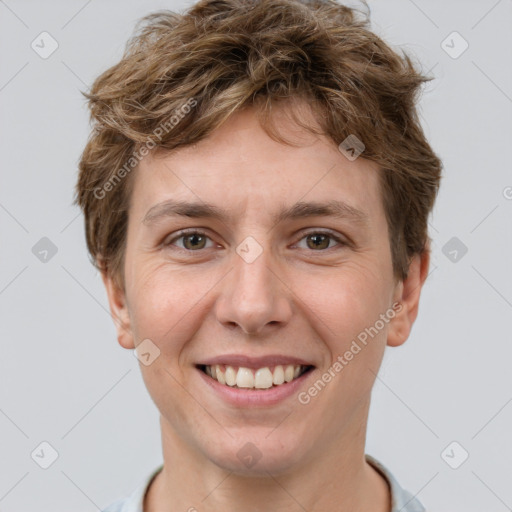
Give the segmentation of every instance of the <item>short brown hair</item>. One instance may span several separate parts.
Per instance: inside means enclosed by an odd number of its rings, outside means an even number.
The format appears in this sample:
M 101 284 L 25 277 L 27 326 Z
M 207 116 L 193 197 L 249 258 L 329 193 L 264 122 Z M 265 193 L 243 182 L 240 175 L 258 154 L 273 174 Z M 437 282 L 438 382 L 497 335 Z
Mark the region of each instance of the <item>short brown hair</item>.
M 272 105 L 275 101 L 303 97 L 312 105 L 323 134 L 339 144 L 353 134 L 365 145 L 363 157 L 379 164 L 382 195 L 388 225 L 394 275 L 400 279 L 406 279 L 411 257 L 428 249 L 428 217 L 438 191 L 442 165 L 425 138 L 416 110 L 417 97 L 421 84 L 432 79 L 420 74 L 405 51 L 401 57 L 370 29 L 369 13 L 349 8 L 331 0 L 201 0 L 182 14 L 162 10 L 144 17 L 128 44 L 121 61 L 100 75 L 87 94 L 94 129 L 80 159 L 75 201 L 84 211 L 87 244 L 94 263 L 108 273 L 124 288 L 123 267 L 132 176 L 127 174 L 137 163 L 134 157 L 151 139 L 156 150 L 169 150 L 194 143 L 207 136 L 236 110 L 258 104 L 263 127 L 274 140 L 286 143 L 269 122 Z M 183 113 L 184 106 L 192 101 L 194 106 Z

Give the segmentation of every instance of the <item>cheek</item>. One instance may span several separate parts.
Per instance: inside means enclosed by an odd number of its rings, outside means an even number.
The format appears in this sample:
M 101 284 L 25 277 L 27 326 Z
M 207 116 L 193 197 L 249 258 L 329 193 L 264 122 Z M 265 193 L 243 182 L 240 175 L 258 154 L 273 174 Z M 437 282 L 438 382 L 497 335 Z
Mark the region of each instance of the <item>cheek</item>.
M 219 274 L 213 271 L 199 272 L 189 268 L 178 268 L 168 263 L 139 262 L 137 271 L 133 275 L 133 285 L 131 291 L 130 307 L 132 324 L 132 330 L 137 339 L 149 338 L 158 346 L 163 354 L 172 355 L 172 364 L 176 364 L 176 355 L 187 341 L 193 338 L 196 332 L 200 327 L 206 313 L 205 307 L 208 302 L 208 293 L 213 289 L 220 279 Z
M 165 272 L 158 268 L 154 268 L 150 265 L 140 265 L 141 271 L 134 273 L 131 294 L 130 308 L 132 325 L 132 330 L 137 339 L 151 338 L 159 347 L 165 339 L 175 338 L 183 328 L 186 323 L 187 312 L 191 310 L 197 298 L 191 291 L 192 285 L 188 284 L 179 271 Z
M 316 323 L 325 340 L 330 340 L 331 352 L 344 352 L 351 341 L 367 328 L 375 324 L 380 314 L 385 312 L 389 306 L 390 286 L 385 269 L 381 269 L 378 263 L 363 262 L 349 263 L 335 270 L 327 276 L 319 276 L 316 280 L 304 279 L 299 286 L 302 290 L 301 298 L 313 313 L 309 318 L 317 318 Z
M 180 357 L 188 340 L 193 337 L 198 324 L 197 311 L 194 307 L 202 293 L 198 290 L 194 293 L 190 292 L 197 287 L 178 270 L 169 271 L 149 264 L 139 267 L 143 270 L 134 274 L 130 308 L 132 331 L 137 341 L 148 339 L 155 344 L 159 352 L 157 357 L 148 365 L 141 364 L 140 369 L 146 386 L 157 407 L 162 411 L 169 407 L 169 398 L 173 403 L 173 407 L 177 408 L 181 401 L 187 399 L 177 382 L 183 382 L 183 377 Z

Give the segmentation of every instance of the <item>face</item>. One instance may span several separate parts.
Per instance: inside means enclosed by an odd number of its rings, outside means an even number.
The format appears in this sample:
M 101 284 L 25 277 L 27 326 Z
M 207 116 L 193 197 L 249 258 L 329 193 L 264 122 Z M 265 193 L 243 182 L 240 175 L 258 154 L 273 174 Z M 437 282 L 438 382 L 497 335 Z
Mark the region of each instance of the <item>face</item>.
M 147 364 L 140 365 L 147 388 L 162 417 L 162 427 L 201 461 L 238 472 L 257 471 L 283 472 L 310 464 L 364 434 L 371 390 L 386 346 L 404 343 L 415 317 L 419 290 L 425 275 L 426 259 L 414 260 L 407 281 L 398 283 L 393 276 L 388 230 L 379 185 L 379 168 L 361 156 L 352 162 L 328 139 L 311 135 L 283 115 L 278 116 L 280 132 L 300 146 L 285 145 L 270 139 L 259 124 L 253 109 L 238 112 L 205 140 L 162 156 L 145 158 L 135 173 L 130 207 L 124 270 L 125 292 L 118 290 L 111 279 L 104 275 L 112 311 L 125 322 L 118 330 L 118 340 L 124 348 L 145 347 Z M 226 385 L 204 372 L 218 364 Z M 262 458 L 251 470 L 243 457 L 247 454 Z M 237 387 L 228 385 L 231 378 L 236 378 Z

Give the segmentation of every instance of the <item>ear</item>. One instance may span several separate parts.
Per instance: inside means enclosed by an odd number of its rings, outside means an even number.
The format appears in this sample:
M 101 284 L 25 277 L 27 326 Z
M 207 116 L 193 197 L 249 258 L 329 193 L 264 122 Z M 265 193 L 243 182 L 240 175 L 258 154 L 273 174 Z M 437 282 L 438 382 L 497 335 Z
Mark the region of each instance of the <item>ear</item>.
M 101 271 L 101 275 L 107 294 L 112 318 L 114 321 L 117 332 L 117 338 L 119 343 L 123 348 L 130 349 L 134 349 L 135 347 L 131 327 L 129 312 L 127 305 L 125 293 L 119 286 L 115 279 L 105 271 Z
M 428 274 L 430 259 L 430 248 L 428 244 L 425 249 L 421 254 L 415 254 L 411 261 L 407 278 L 397 284 L 394 296 L 394 303 L 400 302 L 402 308 L 394 308 L 397 312 L 394 318 L 390 321 L 388 332 L 387 345 L 392 346 L 400 346 L 408 339 L 414 322 L 418 313 L 420 294 L 424 283 Z

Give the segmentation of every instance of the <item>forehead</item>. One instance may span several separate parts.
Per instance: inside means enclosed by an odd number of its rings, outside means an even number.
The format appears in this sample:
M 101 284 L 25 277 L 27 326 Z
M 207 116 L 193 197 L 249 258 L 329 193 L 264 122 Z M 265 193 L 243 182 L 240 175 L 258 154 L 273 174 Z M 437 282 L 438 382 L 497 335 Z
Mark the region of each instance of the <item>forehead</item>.
M 155 212 L 155 207 L 167 201 L 173 202 L 210 204 L 225 222 L 230 214 L 234 219 L 247 214 L 265 216 L 274 221 L 284 209 L 297 204 L 329 202 L 336 209 L 342 203 L 346 206 L 345 212 L 360 212 L 361 216 L 371 220 L 384 216 L 376 164 L 360 157 L 352 162 L 342 154 L 334 142 L 322 136 L 317 136 L 298 126 L 282 110 L 275 115 L 278 131 L 296 145 L 288 145 L 271 139 L 261 126 L 253 108 L 234 113 L 226 122 L 201 141 L 174 151 L 144 158 L 135 172 L 131 212 L 140 222 Z M 315 123 L 314 117 L 309 116 L 308 123 Z

